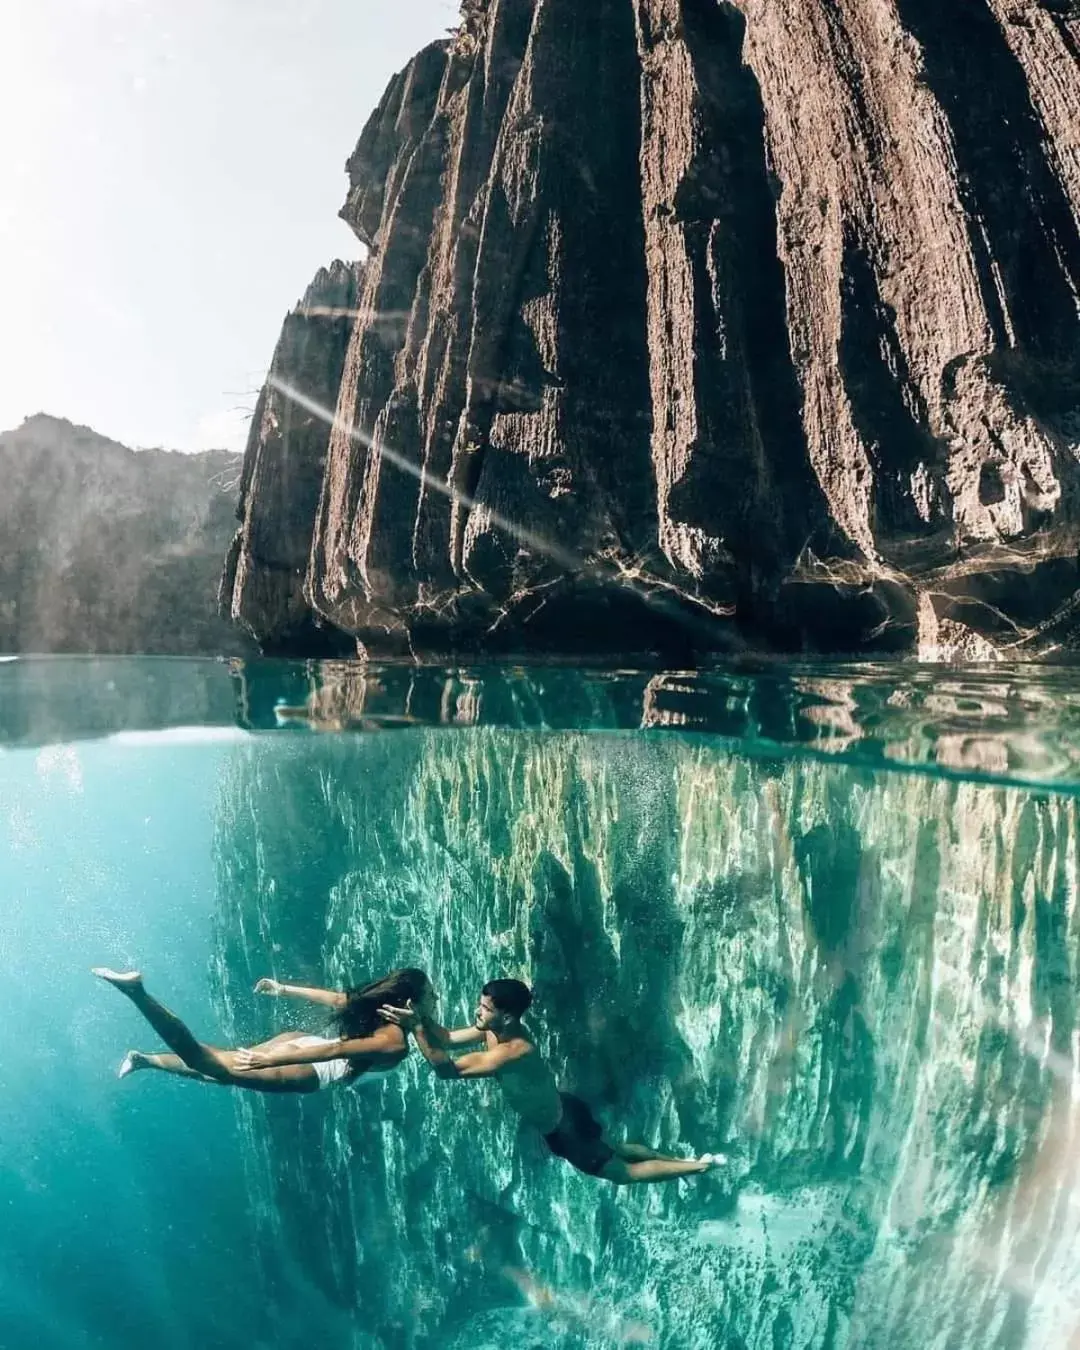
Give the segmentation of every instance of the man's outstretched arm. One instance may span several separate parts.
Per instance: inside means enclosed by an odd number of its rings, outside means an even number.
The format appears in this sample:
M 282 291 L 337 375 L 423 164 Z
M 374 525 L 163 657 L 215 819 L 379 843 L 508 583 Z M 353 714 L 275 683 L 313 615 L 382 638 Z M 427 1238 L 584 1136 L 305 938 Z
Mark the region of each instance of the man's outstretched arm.
M 521 1048 L 509 1045 L 498 1045 L 493 1049 L 463 1055 L 455 1060 L 450 1058 L 445 1049 L 431 1040 L 426 1023 L 419 1022 L 411 1029 L 418 1048 L 440 1079 L 470 1079 L 496 1076 L 505 1066 L 529 1051 L 527 1047 Z
M 453 1029 L 448 1029 L 438 1024 L 430 1017 L 421 1018 L 421 1014 L 415 1009 L 411 1001 L 403 1008 L 397 1008 L 391 1005 L 384 1005 L 377 1010 L 384 1021 L 399 1026 L 407 1032 L 422 1020 L 424 1025 L 429 1043 L 444 1050 L 451 1046 L 460 1046 L 478 1043 L 484 1041 L 484 1032 L 475 1026 Z
M 386 1021 L 394 1023 L 407 1033 L 412 1034 L 421 1052 L 440 1078 L 447 1079 L 492 1077 L 498 1074 L 505 1065 L 521 1057 L 532 1048 L 526 1044 L 498 1045 L 492 1050 L 463 1055 L 455 1061 L 447 1053 L 447 1046 L 456 1042 L 451 1039 L 455 1033 L 448 1032 L 411 1006 L 400 1008 L 386 1005 L 379 1010 Z
M 444 1050 L 452 1046 L 460 1046 L 480 1043 L 484 1038 L 484 1033 L 475 1027 L 469 1027 L 454 1029 L 445 1028 L 432 1021 L 428 1021 L 423 1024 L 429 1043 L 438 1048 Z

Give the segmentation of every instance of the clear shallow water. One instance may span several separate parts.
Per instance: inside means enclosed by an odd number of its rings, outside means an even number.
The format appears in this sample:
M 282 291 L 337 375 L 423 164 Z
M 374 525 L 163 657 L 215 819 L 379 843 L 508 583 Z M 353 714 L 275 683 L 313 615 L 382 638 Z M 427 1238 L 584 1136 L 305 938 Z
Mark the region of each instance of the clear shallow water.
M 141 661 L 16 662 L 0 666 L 0 964 L 0 1063 L 0 1345 L 299 1347 L 329 1339 L 357 1350 L 486 1346 L 1037 1347 L 1068 1344 L 1080 1324 L 1077 1075 L 1077 672 L 765 668 L 668 675 L 557 670 L 448 671 Z M 478 985 L 495 973 L 526 977 L 537 990 L 536 1031 L 564 1083 L 588 1098 L 608 1125 L 679 1153 L 726 1146 L 734 1161 L 725 1176 L 618 1192 L 553 1160 L 482 1085 L 440 1084 L 412 1060 L 381 1083 L 306 1099 L 270 1099 L 144 1074 L 118 1084 L 111 1074 L 125 1048 L 154 1048 L 132 1008 L 84 973 L 97 962 L 143 967 L 150 987 L 208 1039 L 247 1042 L 315 1019 L 249 993 L 259 975 L 333 984 L 413 962 L 433 971 L 449 1021 L 466 1020 Z

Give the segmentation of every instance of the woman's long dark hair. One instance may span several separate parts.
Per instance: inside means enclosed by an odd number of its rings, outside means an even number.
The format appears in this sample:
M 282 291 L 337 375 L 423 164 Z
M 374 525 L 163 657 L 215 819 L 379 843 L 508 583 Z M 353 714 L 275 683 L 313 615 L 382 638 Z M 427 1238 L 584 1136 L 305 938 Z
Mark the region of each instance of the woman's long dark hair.
M 415 1005 L 422 998 L 430 984 L 425 972 L 416 968 L 406 968 L 393 971 L 378 980 L 366 985 L 347 989 L 345 1007 L 332 1020 L 337 1033 L 346 1038 L 360 1038 L 370 1036 L 383 1024 L 378 1015 L 378 1008 L 383 1005 L 403 1006 L 411 999 Z

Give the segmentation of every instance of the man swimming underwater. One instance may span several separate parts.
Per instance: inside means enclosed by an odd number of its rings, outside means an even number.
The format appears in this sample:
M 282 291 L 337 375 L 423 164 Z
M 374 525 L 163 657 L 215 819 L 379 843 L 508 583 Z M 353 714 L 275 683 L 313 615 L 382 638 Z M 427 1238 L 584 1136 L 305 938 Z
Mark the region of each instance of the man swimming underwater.
M 553 1074 L 520 1021 L 533 1000 L 530 989 L 519 980 L 501 979 L 488 982 L 481 991 L 472 1027 L 448 1030 L 433 1021 L 433 994 L 429 988 L 415 1005 L 382 1007 L 379 1014 L 411 1035 L 439 1077 L 445 1079 L 495 1078 L 508 1105 L 542 1134 L 549 1149 L 582 1172 L 620 1185 L 667 1181 L 712 1170 L 726 1162 L 724 1155 L 706 1154 L 694 1159 L 675 1159 L 640 1145 L 607 1141 L 585 1102 L 558 1089 Z M 452 1059 L 447 1049 L 483 1042 L 485 1049 Z

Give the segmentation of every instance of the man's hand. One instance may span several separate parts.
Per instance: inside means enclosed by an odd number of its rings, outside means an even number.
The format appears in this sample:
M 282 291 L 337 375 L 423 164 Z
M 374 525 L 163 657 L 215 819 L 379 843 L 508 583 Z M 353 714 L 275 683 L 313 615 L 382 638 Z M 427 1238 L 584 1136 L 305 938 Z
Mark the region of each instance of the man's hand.
M 389 1005 L 383 1005 L 378 1010 L 379 1016 L 385 1021 L 396 1025 L 406 1032 L 413 1031 L 420 1023 L 422 1015 L 413 1007 L 413 1002 L 410 998 L 403 1009 Z
M 255 994 L 274 995 L 280 995 L 282 991 L 282 986 L 275 978 L 259 978 L 254 987 Z
M 265 1052 L 244 1048 L 236 1051 L 236 1056 L 233 1068 L 238 1072 L 243 1072 L 273 1067 L 271 1057 Z

